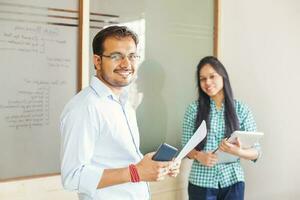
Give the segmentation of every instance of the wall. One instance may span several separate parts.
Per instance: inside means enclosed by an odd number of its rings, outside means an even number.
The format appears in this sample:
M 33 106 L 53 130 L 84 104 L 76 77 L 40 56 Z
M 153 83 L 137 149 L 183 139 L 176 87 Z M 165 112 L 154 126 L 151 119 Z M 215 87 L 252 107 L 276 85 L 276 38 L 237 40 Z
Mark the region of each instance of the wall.
M 246 200 L 261 200 L 270 199 L 275 200 L 284 199 L 289 200 L 300 199 L 300 193 L 298 188 L 300 181 L 299 169 L 300 157 L 298 150 L 300 136 L 298 128 L 300 108 L 298 102 L 300 97 L 299 90 L 300 80 L 298 76 L 300 72 L 298 59 L 300 50 L 300 2 L 296 0 L 277 1 L 269 0 L 261 1 L 257 0 L 247 1 L 226 0 L 221 2 L 220 17 L 220 58 L 228 69 L 231 80 L 236 97 L 247 102 L 252 109 L 256 118 L 259 130 L 266 133 L 261 143 L 264 155 L 256 165 L 249 162 L 244 163 L 246 170 Z

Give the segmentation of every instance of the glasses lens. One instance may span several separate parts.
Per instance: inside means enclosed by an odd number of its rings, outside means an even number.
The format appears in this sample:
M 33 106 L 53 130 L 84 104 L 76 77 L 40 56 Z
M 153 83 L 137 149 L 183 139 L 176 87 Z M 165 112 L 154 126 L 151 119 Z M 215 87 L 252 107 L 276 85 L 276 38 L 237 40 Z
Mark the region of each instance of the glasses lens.
M 111 57 L 110 58 L 114 61 L 121 61 L 123 57 L 121 54 L 113 54 L 109 56 Z
M 137 61 L 139 58 L 139 56 L 135 54 L 130 54 L 129 56 L 128 54 L 128 59 L 133 62 Z

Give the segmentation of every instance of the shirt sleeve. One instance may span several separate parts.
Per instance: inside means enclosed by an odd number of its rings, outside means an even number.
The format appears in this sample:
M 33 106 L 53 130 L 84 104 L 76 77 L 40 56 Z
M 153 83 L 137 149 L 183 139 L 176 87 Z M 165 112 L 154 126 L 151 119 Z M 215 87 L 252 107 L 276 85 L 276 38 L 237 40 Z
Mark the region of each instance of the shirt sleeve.
M 189 105 L 186 110 L 183 121 L 183 131 L 181 141 L 182 146 L 183 148 L 192 136 L 193 136 L 195 127 L 196 116 L 197 112 L 197 108 L 196 103 L 193 103 Z
M 61 119 L 61 172 L 62 182 L 65 189 L 70 190 L 74 190 L 84 194 L 92 198 L 95 194 L 104 169 L 98 167 L 93 165 L 91 161 L 94 153 L 95 146 L 95 142 L 97 138 L 99 133 L 99 129 L 98 125 L 99 123 L 96 112 L 93 108 L 86 107 L 84 108 L 76 108 L 70 111 L 65 115 Z
M 247 105 L 240 103 L 240 113 L 241 119 L 240 117 L 241 124 L 240 122 L 240 127 L 242 131 L 250 131 L 254 132 L 257 131 L 257 126 L 253 115 L 250 109 Z M 254 148 L 258 151 L 258 155 L 259 154 L 257 159 L 253 160 L 255 163 L 261 156 L 261 148 L 259 143 L 255 143 L 253 147 Z

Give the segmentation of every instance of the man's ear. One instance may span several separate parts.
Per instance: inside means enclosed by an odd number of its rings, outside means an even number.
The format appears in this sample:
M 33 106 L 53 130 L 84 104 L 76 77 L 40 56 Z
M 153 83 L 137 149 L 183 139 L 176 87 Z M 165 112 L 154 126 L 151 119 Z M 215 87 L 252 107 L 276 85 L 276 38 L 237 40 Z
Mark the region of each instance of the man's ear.
M 101 61 L 102 63 L 101 57 L 98 55 L 94 54 L 93 57 L 94 66 L 96 70 L 99 70 L 101 66 Z

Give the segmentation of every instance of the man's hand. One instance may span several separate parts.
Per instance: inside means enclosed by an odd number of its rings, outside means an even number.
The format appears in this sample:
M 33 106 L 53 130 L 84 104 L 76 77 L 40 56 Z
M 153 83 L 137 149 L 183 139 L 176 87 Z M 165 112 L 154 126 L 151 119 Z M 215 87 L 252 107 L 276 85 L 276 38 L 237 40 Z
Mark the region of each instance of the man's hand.
M 153 152 L 145 155 L 143 159 L 136 165 L 138 172 L 141 181 L 159 181 L 164 179 L 165 175 L 167 175 L 169 172 L 170 167 L 172 164 L 172 162 L 163 162 L 151 160 L 155 152 Z
M 169 169 L 168 176 L 175 177 L 179 174 L 180 170 L 181 161 L 180 160 L 178 161 L 173 161 Z

